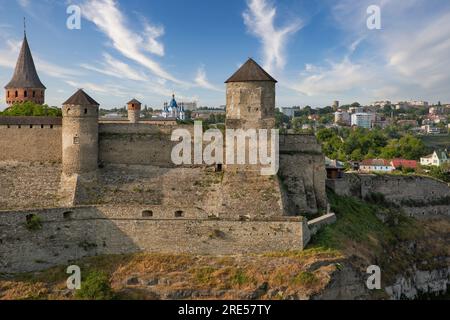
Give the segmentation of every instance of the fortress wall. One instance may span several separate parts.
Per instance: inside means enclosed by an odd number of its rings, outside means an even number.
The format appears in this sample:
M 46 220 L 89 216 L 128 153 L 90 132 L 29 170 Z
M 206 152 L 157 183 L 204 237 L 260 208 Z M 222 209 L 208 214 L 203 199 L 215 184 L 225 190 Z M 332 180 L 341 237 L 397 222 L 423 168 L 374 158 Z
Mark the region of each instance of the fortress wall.
M 326 188 L 325 183 L 326 178 L 325 161 L 320 145 L 314 136 L 310 135 L 280 135 L 280 166 L 279 175 L 285 190 L 285 206 L 289 214 L 294 215 L 309 213 L 316 213 L 325 209 L 327 204 Z
M 322 154 L 321 146 L 314 135 L 290 134 L 280 135 L 280 154 L 300 152 L 314 154 Z
M 72 261 L 83 257 L 106 254 L 117 254 L 143 252 L 210 254 L 218 255 L 227 254 L 259 253 L 285 250 L 301 250 L 309 240 L 309 233 L 305 222 L 300 219 L 285 219 L 262 221 L 245 221 L 174 218 L 170 219 L 144 218 L 137 216 L 138 211 L 109 207 L 82 207 L 18 212 L 0 212 L 0 272 L 10 273 L 34 271 L 61 264 L 69 265 Z M 42 229 L 35 231 L 28 230 L 25 226 L 26 216 L 31 214 L 39 216 L 42 221 Z
M 171 137 L 172 131 L 176 129 L 187 129 L 193 136 L 193 126 L 157 126 L 139 123 L 135 124 L 123 123 L 125 124 L 109 123 L 101 123 L 99 127 L 99 160 L 105 163 L 116 164 L 141 165 L 150 165 L 166 167 L 174 167 L 171 158 L 171 154 L 173 147 L 179 142 L 172 142 Z
M 14 125 L 0 125 L 0 161 L 18 161 L 22 162 L 37 161 L 62 162 L 62 127 L 59 125 L 45 125 L 43 129 L 40 125 L 32 125 L 32 128 L 28 125 Z
M 352 196 L 364 199 L 372 194 L 383 194 L 386 200 L 397 204 L 401 206 L 407 214 L 417 217 L 426 217 L 438 214 L 443 214 L 450 215 L 450 189 L 449 185 L 443 182 L 429 177 L 413 176 L 389 175 L 361 174 L 345 174 L 343 179 L 333 180 L 328 180 L 326 184 L 338 194 L 344 196 Z
M 6 210 L 15 209 L 51 207 L 58 206 L 59 199 L 59 195 L 58 191 L 60 183 L 61 167 L 61 163 L 23 162 L 0 162 L 0 210 Z

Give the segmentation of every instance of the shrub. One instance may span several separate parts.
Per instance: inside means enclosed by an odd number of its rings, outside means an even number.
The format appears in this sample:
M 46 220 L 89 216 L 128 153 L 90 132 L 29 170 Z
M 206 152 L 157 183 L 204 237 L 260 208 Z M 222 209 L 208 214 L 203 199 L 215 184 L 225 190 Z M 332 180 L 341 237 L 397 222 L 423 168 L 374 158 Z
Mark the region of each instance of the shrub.
M 108 275 L 103 272 L 94 271 L 88 274 L 88 275 L 81 284 L 81 289 L 76 292 L 76 298 L 84 300 L 109 300 L 113 299 L 114 295 L 110 284 Z
M 26 227 L 29 231 L 36 231 L 41 229 L 42 227 L 42 221 L 40 217 L 36 215 L 30 215 L 32 216 L 28 217 L 27 216 Z
M 298 284 L 305 287 L 310 287 L 316 285 L 319 281 L 319 280 L 315 275 L 314 273 L 308 272 L 301 272 L 301 273 L 297 275 L 294 279 L 294 283 Z

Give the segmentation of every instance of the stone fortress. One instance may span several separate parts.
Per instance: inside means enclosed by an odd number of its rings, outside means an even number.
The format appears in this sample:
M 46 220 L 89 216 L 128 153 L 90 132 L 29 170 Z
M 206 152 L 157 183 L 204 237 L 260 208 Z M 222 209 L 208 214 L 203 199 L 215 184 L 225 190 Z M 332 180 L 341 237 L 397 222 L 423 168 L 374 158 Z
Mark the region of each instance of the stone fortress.
M 0 272 L 10 273 L 37 270 L 58 264 L 65 264 L 85 256 L 139 252 L 164 252 L 220 255 L 303 249 L 310 239 L 310 228 L 305 216 L 325 213 L 327 205 L 325 188 L 326 174 L 324 158 L 319 144 L 313 135 L 280 135 L 280 168 L 277 176 L 263 176 L 251 169 L 215 165 L 174 166 L 171 160 L 172 149 L 178 142 L 171 141 L 171 134 L 177 127 L 192 130 L 192 126 L 140 121 L 141 103 L 134 99 L 128 103 L 129 121 L 116 121 L 99 120 L 99 104 L 81 89 L 62 104 L 62 118 L 36 117 L 0 117 Z M 275 128 L 275 97 L 276 81 L 250 58 L 226 83 L 227 112 L 226 127 L 237 129 L 261 128 L 270 129 Z M 8 104 L 25 101 L 44 102 L 44 87 L 38 77 L 26 36 L 25 37 L 13 79 L 6 88 Z M 39 228 L 30 231 L 30 223 L 39 220 Z

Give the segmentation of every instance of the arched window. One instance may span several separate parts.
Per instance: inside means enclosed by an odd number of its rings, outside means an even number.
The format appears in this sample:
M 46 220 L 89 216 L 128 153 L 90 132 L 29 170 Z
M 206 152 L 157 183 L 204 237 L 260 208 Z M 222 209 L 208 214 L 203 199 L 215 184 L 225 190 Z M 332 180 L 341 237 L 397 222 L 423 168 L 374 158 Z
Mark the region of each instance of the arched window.
M 16 89 L 15 94 L 16 99 L 18 96 L 18 91 Z
M 24 97 L 26 98 L 28 94 L 26 89 L 25 91 L 24 89 Z
M 84 114 L 87 114 L 88 113 L 88 109 L 84 109 Z
M 36 96 L 36 92 L 34 91 L 32 91 L 32 97 L 35 98 Z

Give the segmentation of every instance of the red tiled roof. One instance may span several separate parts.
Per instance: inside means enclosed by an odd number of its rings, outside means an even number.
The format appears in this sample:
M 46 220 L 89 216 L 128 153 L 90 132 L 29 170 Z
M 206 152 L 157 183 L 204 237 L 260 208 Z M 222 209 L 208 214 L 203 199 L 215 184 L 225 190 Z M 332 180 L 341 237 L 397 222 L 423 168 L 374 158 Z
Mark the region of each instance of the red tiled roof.
M 417 167 L 417 161 L 412 160 L 400 159 L 393 159 L 391 163 L 395 168 L 399 168 L 399 167 L 416 169 Z
M 366 166 L 390 166 L 390 162 L 388 160 L 382 159 L 365 159 L 361 164 L 361 165 Z

